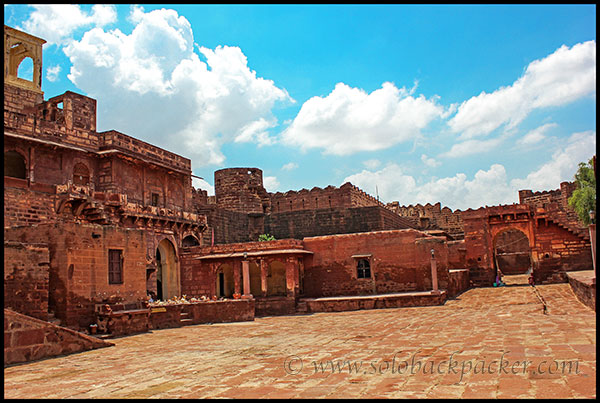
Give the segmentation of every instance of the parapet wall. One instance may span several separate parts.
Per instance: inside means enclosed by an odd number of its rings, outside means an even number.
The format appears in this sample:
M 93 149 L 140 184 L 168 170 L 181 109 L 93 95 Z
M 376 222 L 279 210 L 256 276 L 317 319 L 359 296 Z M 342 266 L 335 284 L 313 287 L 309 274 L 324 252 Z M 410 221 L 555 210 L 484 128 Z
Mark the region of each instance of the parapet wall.
M 276 213 L 305 210 L 313 210 L 327 208 L 343 208 L 360 207 L 379 206 L 386 207 L 380 201 L 348 182 L 338 188 L 333 186 L 328 186 L 324 188 L 315 187 L 310 190 L 304 189 L 297 191 L 292 190 L 284 193 L 278 192 L 269 194 L 271 201 L 271 212 Z
M 453 211 L 447 207 L 442 208 L 439 202 L 433 205 L 429 203 L 425 205 L 420 204 L 404 206 L 400 206 L 398 202 L 387 203 L 387 208 L 395 212 L 399 215 L 410 219 L 417 228 L 425 230 L 428 229 L 441 229 L 454 236 L 458 236 L 464 233 L 464 228 L 460 210 Z
M 10 110 L 5 109 L 5 132 L 35 138 L 41 140 L 79 147 L 88 150 L 98 150 L 98 136 L 96 132 L 96 100 L 70 91 L 46 101 L 35 96 L 27 97 L 23 100 L 15 101 L 12 100 L 20 95 L 27 95 L 27 93 L 9 85 L 4 85 L 5 99 L 7 96 Z M 35 105 L 30 105 L 33 101 L 37 101 Z M 18 102 L 22 107 L 19 111 Z
M 381 206 L 369 206 L 367 207 L 350 207 L 326 208 L 311 210 L 291 211 L 267 215 L 264 219 L 264 232 L 271 234 L 278 239 L 287 238 L 301 239 L 305 237 L 338 234 L 356 233 L 383 230 L 413 228 L 406 220 Z
M 144 160 L 161 165 L 168 168 L 172 168 L 185 173 L 191 172 L 191 160 L 127 135 L 114 130 L 99 133 L 100 137 L 100 147 L 101 153 L 105 153 L 111 150 L 127 151 L 135 155 Z
M 4 309 L 4 363 L 5 367 L 12 364 L 31 361 L 105 347 L 114 346 L 114 344 L 94 337 L 52 324 L 48 322 L 18 313 L 8 309 Z
M 568 200 L 577 186 L 575 182 L 562 182 L 559 189 L 548 191 L 542 191 L 534 192 L 528 189 L 523 190 L 519 190 L 519 202 L 522 204 L 527 204 L 536 207 L 546 207 L 547 204 L 553 203 L 557 203 L 564 209 L 569 209 Z

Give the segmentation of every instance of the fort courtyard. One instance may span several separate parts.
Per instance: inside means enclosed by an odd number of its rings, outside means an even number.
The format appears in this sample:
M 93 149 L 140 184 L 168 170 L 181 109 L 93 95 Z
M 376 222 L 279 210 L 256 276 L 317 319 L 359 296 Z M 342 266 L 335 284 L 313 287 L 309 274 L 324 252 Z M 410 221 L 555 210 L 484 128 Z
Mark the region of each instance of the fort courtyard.
M 371 398 L 596 398 L 596 314 L 576 298 L 568 284 L 552 284 L 533 287 L 522 283 L 503 287 L 473 288 L 439 306 L 415 307 L 264 317 L 246 322 L 195 325 L 111 339 L 115 346 L 8 367 L 4 372 L 4 398 Z M 542 300 L 548 308 L 544 313 Z
M 556 182 L 551 190 L 518 189 L 518 203 L 491 205 L 475 204 L 463 211 L 434 203 L 401 205 L 399 200 L 385 202 L 346 180 L 342 185 L 273 192 L 266 190 L 273 177 L 254 166 L 221 167 L 214 172 L 214 195 L 193 185 L 192 160 L 114 129 L 99 130 L 97 99 L 70 91 L 57 95 L 42 92 L 44 38 L 4 25 L 4 398 L 596 398 L 596 355 L 595 210 L 572 202 L 595 193 L 595 157 L 578 166 L 592 179 Z M 31 80 L 20 66 L 26 59 L 32 69 Z M 173 135 L 171 128 L 160 135 Z

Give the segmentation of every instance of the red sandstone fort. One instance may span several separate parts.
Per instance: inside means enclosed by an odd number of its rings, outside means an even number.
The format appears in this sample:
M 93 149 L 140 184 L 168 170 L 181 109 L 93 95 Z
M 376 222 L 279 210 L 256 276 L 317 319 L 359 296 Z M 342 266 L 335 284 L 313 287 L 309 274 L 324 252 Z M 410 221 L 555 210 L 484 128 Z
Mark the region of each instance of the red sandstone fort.
M 566 202 L 575 188 L 574 183 L 562 182 L 559 189 L 541 192 L 519 190 L 519 203 L 458 211 L 436 204 L 400 206 L 398 202 L 384 204 L 351 184 L 269 194 L 264 187 L 260 168 L 228 168 L 214 172 L 215 197 L 192 187 L 191 160 L 114 130 L 96 131 L 96 100 L 70 91 L 46 100 L 41 89 L 43 39 L 4 26 L 4 279 L 5 335 L 11 342 L 5 346 L 5 363 L 25 361 L 101 346 L 104 340 L 89 334 L 115 336 L 189 324 L 252 320 L 256 316 L 441 304 L 471 287 L 493 286 L 498 270 L 505 274 L 531 274 L 536 284 L 566 281 L 566 271 L 592 270 L 592 257 L 589 233 Z M 26 57 L 34 61 L 33 81 L 18 77 L 18 67 Z M 149 295 L 158 301 L 172 300 L 172 304 L 148 304 Z M 258 242 L 260 234 L 271 234 L 277 240 Z M 49 334 L 64 342 L 51 342 Z

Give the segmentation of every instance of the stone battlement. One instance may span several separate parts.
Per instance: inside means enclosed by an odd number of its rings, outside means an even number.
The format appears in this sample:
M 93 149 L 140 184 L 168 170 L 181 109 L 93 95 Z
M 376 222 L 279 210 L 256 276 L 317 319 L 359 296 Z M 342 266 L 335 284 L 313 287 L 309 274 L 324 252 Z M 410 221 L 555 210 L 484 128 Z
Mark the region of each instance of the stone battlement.
M 324 188 L 314 187 L 310 190 L 306 189 L 302 189 L 298 191 L 291 190 L 284 193 L 280 192 L 270 193 L 272 212 L 280 212 L 329 208 L 341 208 L 360 207 L 379 206 L 386 207 L 383 203 L 349 182 L 347 182 L 338 188 L 331 185 Z

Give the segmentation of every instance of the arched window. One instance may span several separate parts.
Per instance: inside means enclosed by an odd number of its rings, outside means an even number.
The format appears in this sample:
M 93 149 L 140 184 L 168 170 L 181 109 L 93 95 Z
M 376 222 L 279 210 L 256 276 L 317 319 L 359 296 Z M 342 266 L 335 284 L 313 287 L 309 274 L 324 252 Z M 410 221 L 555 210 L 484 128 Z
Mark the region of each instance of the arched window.
M 90 176 L 89 171 L 86 165 L 82 163 L 78 163 L 74 165 L 73 174 L 73 184 L 78 185 L 88 185 L 90 180 Z
M 17 77 L 28 81 L 33 81 L 33 72 L 34 68 L 33 59 L 30 57 L 25 57 L 18 66 Z
M 366 259 L 359 259 L 357 263 L 357 278 L 369 278 L 371 277 L 370 264 L 368 260 Z
M 191 235 L 187 235 L 182 241 L 182 245 L 183 247 L 198 246 L 199 244 L 198 240 L 193 236 Z
M 23 179 L 26 179 L 27 175 L 26 165 L 25 158 L 19 153 L 15 151 L 7 151 L 4 155 L 4 175 L 6 176 Z

